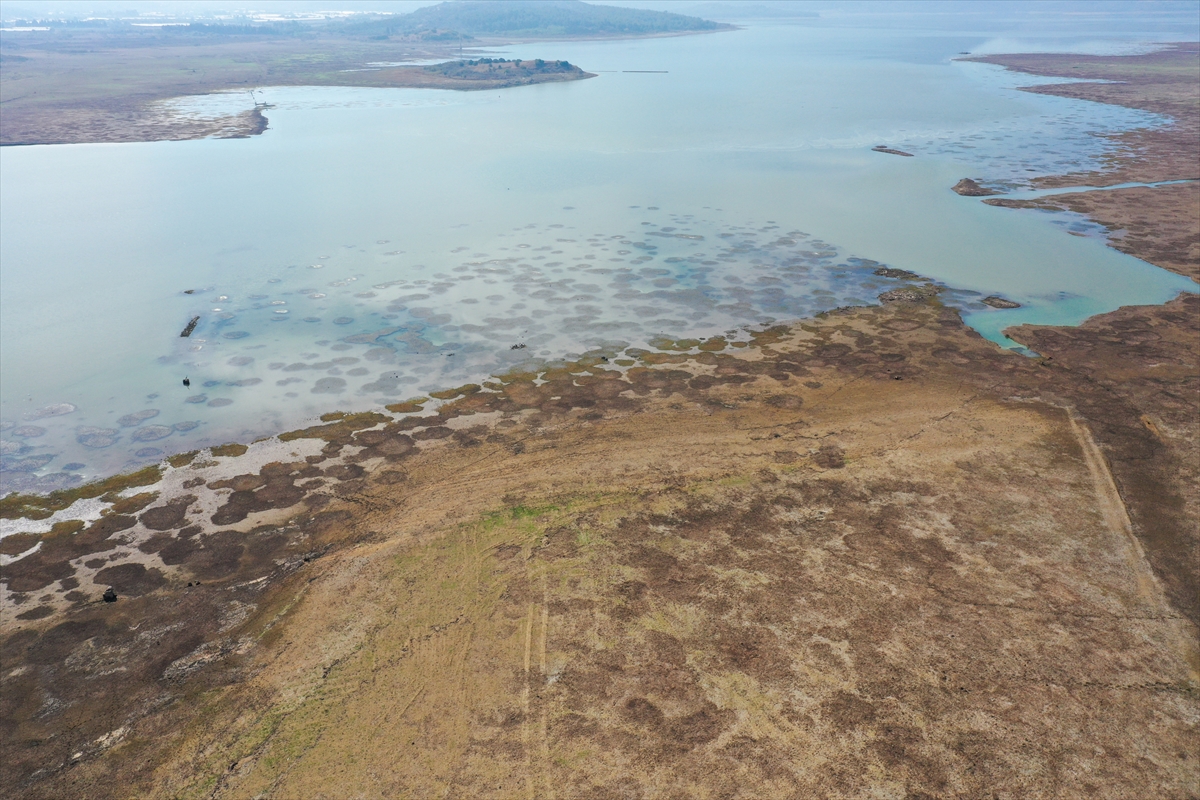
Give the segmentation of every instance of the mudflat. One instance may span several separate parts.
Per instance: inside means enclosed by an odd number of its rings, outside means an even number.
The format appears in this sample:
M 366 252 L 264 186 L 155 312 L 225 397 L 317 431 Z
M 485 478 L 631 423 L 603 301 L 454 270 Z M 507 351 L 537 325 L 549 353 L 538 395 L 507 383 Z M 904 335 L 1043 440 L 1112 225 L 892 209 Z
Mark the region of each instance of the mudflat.
M 1200 107 L 1197 96 L 1197 61 L 1200 56 L 1200 44 L 1193 42 L 1169 44 L 1159 51 L 1137 56 L 1094 56 L 1074 54 L 1029 54 L 974 57 L 969 60 L 998 64 L 1017 72 L 1098 82 L 1057 83 L 1027 87 L 1025 91 L 1113 104 L 1154 112 L 1170 118 L 1172 123 L 1164 127 L 1132 130 L 1113 137 L 1123 146 L 1113 154 L 1102 172 L 1043 177 L 1034 181 L 1036 185 L 1046 188 L 1086 184 L 1099 186 L 1130 182 L 1149 182 L 1200 178 L 1200 165 L 1194 157 L 1200 135 Z
M 1200 780 L 1195 744 L 1199 681 L 1196 464 L 1200 464 L 1200 297 L 1186 294 L 1162 307 L 1128 307 L 1075 328 L 1018 327 L 1007 333 L 1039 355 L 1002 351 L 973 332 L 929 290 L 764 330 L 745 348 L 718 338 L 663 343 L 627 369 L 593 358 L 540 374 L 513 374 L 372 414 L 328 415 L 321 425 L 264 442 L 193 453 L 94 491 L 109 513 L 87 521 L 56 518 L 54 530 L 15 542 L 3 572 L 3 792 L 12 796 L 675 796 L 1188 796 Z M 1186 193 L 1169 191 L 1150 209 L 1117 190 L 1109 216 L 1142 214 L 1144 235 L 1112 242 L 1162 266 L 1194 276 L 1196 256 L 1172 220 L 1186 218 Z M 5 498 L 3 516 L 43 516 L 74 501 L 77 495 Z
M 1157 52 L 1139 56 L 1109 57 L 1050 54 L 987 57 L 975 59 L 1034 74 L 1107 80 L 1113 83 L 1069 83 L 1028 87 L 1026 91 L 1119 104 L 1167 115 L 1172 123 L 1162 127 L 1125 132 L 1112 137 L 1122 146 L 1103 172 L 1044 177 L 1034 181 L 1039 187 L 1092 186 L 1100 187 L 1129 182 L 1190 181 L 1168 186 L 1068 193 L 1034 200 L 1014 200 L 998 197 L 983 202 L 1004 207 L 1075 211 L 1103 224 L 1110 232 L 1110 243 L 1114 248 L 1200 281 L 1200 85 L 1197 80 L 1200 57 L 1197 43 L 1179 43 Z

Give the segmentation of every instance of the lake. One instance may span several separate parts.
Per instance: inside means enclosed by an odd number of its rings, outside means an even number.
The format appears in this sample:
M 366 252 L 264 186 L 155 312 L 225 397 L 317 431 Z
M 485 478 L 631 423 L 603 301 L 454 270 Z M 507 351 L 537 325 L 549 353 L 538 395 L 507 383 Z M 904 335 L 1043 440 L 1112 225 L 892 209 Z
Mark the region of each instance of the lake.
M 1096 168 L 1109 145 L 1098 134 L 1164 123 L 1151 113 L 1014 91 L 1042 80 L 952 58 L 985 42 L 989 33 L 756 24 L 730 33 L 642 40 L 526 44 L 496 50 L 499 55 L 569 60 L 598 75 L 586 81 L 471 93 L 428 90 L 264 87 L 270 129 L 250 139 L 3 148 L 0 157 L 0 393 L 6 488 L 53 485 L 107 475 L 201 446 L 251 439 L 302 426 L 324 411 L 364 409 L 589 352 L 610 356 L 666 338 L 748 335 L 748 329 L 874 299 L 905 282 L 874 275 L 880 265 L 908 270 L 947 286 L 944 296 L 984 336 L 1004 346 L 1003 328 L 1020 323 L 1073 324 L 1123 305 L 1164 302 L 1196 284 L 1106 247 L 1097 227 L 1073 215 L 993 208 L 949 190 L 963 176 L 1021 190 L 1032 176 Z M 173 101 L 194 114 L 249 108 L 250 95 L 239 93 Z M 978 302 L 991 293 L 1019 301 L 1023 308 L 1000 311 Z M 915 154 L 912 159 L 871 151 L 879 143 Z M 201 319 L 189 339 L 178 334 L 194 315 Z

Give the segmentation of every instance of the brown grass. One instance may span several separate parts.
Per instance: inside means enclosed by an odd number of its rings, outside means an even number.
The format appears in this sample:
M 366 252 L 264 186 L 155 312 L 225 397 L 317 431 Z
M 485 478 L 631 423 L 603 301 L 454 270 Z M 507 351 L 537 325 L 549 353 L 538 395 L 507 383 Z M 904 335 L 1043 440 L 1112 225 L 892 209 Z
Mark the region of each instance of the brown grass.
M 139 794 L 164 797 L 517 796 L 860 796 L 864 794 L 1126 796 L 1143 790 L 1177 795 L 1198 773 L 1187 752 L 1196 687 L 1195 627 L 1172 606 L 1174 566 L 1141 556 L 1154 545 L 1127 493 L 1116 494 L 1100 451 L 1117 464 L 1117 486 L 1137 465 L 1120 459 L 1124 404 L 1082 409 L 1112 425 L 1076 422 L 1054 396 L 1073 377 L 985 343 L 933 302 L 843 312 L 760 335 L 756 346 L 730 352 L 692 349 L 673 363 L 618 374 L 597 364 L 509 380 L 499 392 L 467 392 L 434 415 L 312 433 L 327 441 L 321 455 L 189 489 L 193 493 L 42 546 L 9 580 L 58 580 L 53 558 L 103 559 L 72 578 L 116 580 L 123 600 L 46 616 L 34 602 L 4 643 L 6 674 L 4 718 L 15 744 L 6 775 L 27 796 Z M 281 521 L 234 530 L 274 508 L 292 509 Z M 1138 486 L 1144 500 L 1164 503 L 1164 487 Z

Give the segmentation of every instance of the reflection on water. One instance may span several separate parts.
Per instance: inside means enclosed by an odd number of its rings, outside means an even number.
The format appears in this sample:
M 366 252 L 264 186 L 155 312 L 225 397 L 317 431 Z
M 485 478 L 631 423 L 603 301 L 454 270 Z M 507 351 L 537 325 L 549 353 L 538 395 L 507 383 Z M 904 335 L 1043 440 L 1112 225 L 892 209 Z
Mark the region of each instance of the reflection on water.
M 510 48 L 505 55 L 564 58 L 605 74 L 589 81 L 486 92 L 267 87 L 256 94 L 271 105 L 267 134 L 244 140 L 4 149 L 2 156 L 0 453 L 6 487 L 51 485 L 159 460 L 165 454 L 292 429 L 324 411 L 359 409 L 588 353 L 609 357 L 666 338 L 699 337 L 804 317 L 833 307 L 868 303 L 904 281 L 875 274 L 883 264 L 942 282 L 971 325 L 1001 344 L 1003 327 L 1025 321 L 1068 324 L 1130 302 L 1163 302 L 1191 283 L 1104 247 L 1097 237 L 1064 236 L 1045 216 L 992 209 L 948 190 L 964 175 L 1019 188 L 1031 175 L 1092 169 L 1109 146 L 1099 134 L 1160 121 L 1151 114 L 1012 90 L 1032 80 L 986 65 L 951 62 L 960 40 L 858 31 L 821 32 L 785 27 L 659 40 L 545 43 Z M 248 92 L 172 101 L 182 112 L 216 116 L 250 107 Z M 1021 309 L 999 312 L 975 301 L 994 292 L 1021 302 Z M 870 152 L 880 143 L 918 154 L 911 159 Z M 201 320 L 188 338 L 178 334 L 195 315 Z

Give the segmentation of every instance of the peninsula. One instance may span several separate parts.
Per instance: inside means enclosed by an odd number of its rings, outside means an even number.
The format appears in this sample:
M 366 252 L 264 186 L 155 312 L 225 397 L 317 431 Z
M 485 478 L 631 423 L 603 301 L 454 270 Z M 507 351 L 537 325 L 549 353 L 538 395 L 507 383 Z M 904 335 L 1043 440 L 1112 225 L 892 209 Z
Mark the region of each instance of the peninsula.
M 343 86 L 469 90 L 512 88 L 537 83 L 586 79 L 594 75 L 563 61 L 481 58 L 463 48 L 494 47 L 517 41 L 563 38 L 625 38 L 715 32 L 732 27 L 672 13 L 594 5 L 574 0 L 447 3 L 404 14 L 364 14 L 303 22 L 256 22 L 252 24 L 185 23 L 144 28 L 122 20 L 59 21 L 20 32 L 0 32 L 0 106 L 0 145 L 14 145 L 236 138 L 261 134 L 269 125 L 262 106 L 253 102 L 245 111 L 209 117 L 181 113 L 165 101 L 185 96 L 248 90 L 263 86 Z M 439 60 L 446 62 L 429 68 L 415 64 Z

